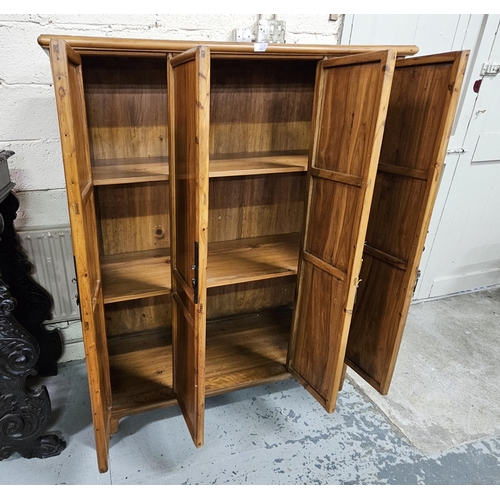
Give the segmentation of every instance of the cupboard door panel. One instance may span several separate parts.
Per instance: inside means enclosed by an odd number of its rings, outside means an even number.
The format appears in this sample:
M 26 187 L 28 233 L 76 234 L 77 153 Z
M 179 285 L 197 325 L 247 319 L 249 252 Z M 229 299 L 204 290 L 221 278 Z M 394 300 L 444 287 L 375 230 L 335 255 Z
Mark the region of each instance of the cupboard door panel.
M 82 322 L 83 336 L 85 349 L 99 470 L 103 472 L 107 471 L 110 433 L 111 396 L 109 366 L 102 291 L 102 283 L 99 259 L 94 192 L 91 171 L 88 134 L 84 98 L 81 62 L 80 56 L 69 47 L 64 40 L 54 39 L 50 41 L 50 53 L 59 122 L 71 226 L 73 249 L 75 257 Z
M 313 117 L 313 136 L 308 169 L 308 193 L 305 228 L 299 266 L 298 288 L 287 365 L 288 369 L 330 413 L 334 410 L 343 370 L 345 350 L 360 267 L 362 253 L 391 84 L 396 54 L 393 50 L 374 53 L 322 61 L 318 66 L 315 107 Z
M 209 130 L 209 86 L 210 76 L 209 49 L 200 46 L 170 59 L 168 65 L 170 152 L 171 238 L 172 278 L 173 307 L 172 311 L 173 379 L 174 390 L 195 445 L 200 447 L 203 443 L 204 425 L 205 372 L 206 304 L 206 280 L 208 229 Z
M 369 221 L 361 275 L 362 280 L 355 305 L 346 354 L 346 362 L 382 394 L 386 394 L 389 388 L 410 303 L 446 151 L 447 144 L 455 112 L 468 54 L 467 52 L 451 53 L 400 60 L 396 64 L 371 212 Z

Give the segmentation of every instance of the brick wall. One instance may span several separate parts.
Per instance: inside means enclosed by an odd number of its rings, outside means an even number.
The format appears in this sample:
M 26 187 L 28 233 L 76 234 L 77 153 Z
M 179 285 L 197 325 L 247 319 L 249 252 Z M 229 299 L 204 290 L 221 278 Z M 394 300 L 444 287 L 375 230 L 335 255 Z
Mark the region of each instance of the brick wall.
M 18 230 L 49 229 L 59 226 L 69 226 L 65 186 L 54 93 L 48 56 L 37 43 L 39 34 L 47 34 L 212 41 L 230 41 L 233 29 L 255 27 L 259 14 L 209 15 L 205 14 L 97 15 L 82 14 L 34 15 L 14 15 L 0 14 L 0 149 L 13 150 L 16 154 L 9 159 L 10 170 L 21 205 L 16 223 Z M 329 14 L 292 15 L 278 14 L 277 18 L 287 22 L 287 43 L 339 44 L 343 17 L 331 22 Z M 60 327 L 65 348 L 60 362 L 84 358 L 80 321 L 54 325 Z M 272 18 L 267 13 L 262 18 Z
M 49 34 L 214 41 L 231 41 L 232 29 L 253 27 L 258 20 L 259 14 L 124 14 L 120 15 L 62 14 L 53 15 L 15 14 L 0 14 L 0 100 L 2 109 L 0 115 L 0 148 L 13 150 L 15 154 L 9 161 L 12 177 L 21 202 L 17 223 L 17 228 L 47 227 L 68 224 L 68 220 L 57 118 L 48 56 L 37 43 L 37 37 L 41 34 Z M 331 22 L 329 14 L 278 14 L 277 18 L 287 22 L 287 43 L 338 43 L 343 17 Z M 263 18 L 270 18 L 271 14 L 263 14 Z

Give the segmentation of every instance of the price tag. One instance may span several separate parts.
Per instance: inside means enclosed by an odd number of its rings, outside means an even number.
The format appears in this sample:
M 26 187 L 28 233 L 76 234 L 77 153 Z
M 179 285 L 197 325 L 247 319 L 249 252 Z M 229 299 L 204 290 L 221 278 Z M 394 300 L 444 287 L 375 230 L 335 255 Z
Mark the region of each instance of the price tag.
M 264 42 L 257 42 L 259 43 L 254 43 L 254 52 L 265 52 L 268 46 L 268 43 Z

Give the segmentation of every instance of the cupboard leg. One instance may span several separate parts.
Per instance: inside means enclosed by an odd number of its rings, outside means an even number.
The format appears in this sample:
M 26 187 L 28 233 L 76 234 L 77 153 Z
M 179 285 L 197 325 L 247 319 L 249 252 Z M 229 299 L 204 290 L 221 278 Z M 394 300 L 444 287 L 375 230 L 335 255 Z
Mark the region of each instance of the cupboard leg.
M 344 363 L 340 382 L 339 386 L 339 390 L 340 392 L 343 388 L 343 385 L 345 380 L 347 368 L 347 364 L 345 363 Z
M 117 433 L 118 431 L 119 425 L 119 419 L 117 418 L 113 418 L 112 416 L 110 423 L 110 433 L 113 434 Z

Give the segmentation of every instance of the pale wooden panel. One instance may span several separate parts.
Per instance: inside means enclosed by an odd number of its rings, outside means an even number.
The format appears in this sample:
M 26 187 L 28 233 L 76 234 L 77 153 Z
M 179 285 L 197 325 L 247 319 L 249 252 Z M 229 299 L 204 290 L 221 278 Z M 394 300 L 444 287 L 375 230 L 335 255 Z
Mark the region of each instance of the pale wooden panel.
M 125 254 L 119 254 L 103 259 L 102 268 L 104 303 L 112 303 L 126 301 L 134 299 L 159 295 L 165 295 L 171 291 L 171 277 L 170 258 L 166 251 L 154 251 L 137 252 Z
M 170 244 L 168 183 L 164 182 L 151 183 L 129 184 L 120 185 L 100 186 L 97 190 L 102 256 L 131 252 L 136 252 L 147 250 L 168 248 Z
M 240 389 L 270 381 L 281 380 L 290 377 L 285 368 L 286 354 L 291 322 L 291 307 L 277 310 L 262 311 L 258 314 L 231 318 L 224 320 L 209 322 L 207 329 L 207 344 L 206 387 L 207 395 L 213 395 L 232 390 Z
M 170 40 L 159 40 L 128 38 L 94 37 L 80 36 L 67 36 L 63 38 L 81 53 L 93 53 L 106 54 L 127 53 L 131 55 L 143 56 L 148 55 L 161 57 L 170 52 L 177 53 L 185 51 L 201 43 L 194 41 Z M 332 55 L 339 56 L 377 50 L 395 48 L 400 56 L 415 54 L 419 49 L 414 45 L 403 45 L 375 47 L 371 45 L 327 45 L 313 44 L 309 45 L 303 44 L 271 44 L 267 47 L 265 56 L 269 55 L 273 58 L 285 57 L 291 57 L 317 59 Z M 232 57 L 236 54 L 241 56 L 262 58 L 263 54 L 256 53 L 254 43 L 228 42 L 207 42 L 206 46 L 218 57 L 225 56 Z M 41 34 L 38 38 L 38 43 L 43 47 L 47 47 L 54 35 Z
M 207 280 L 206 286 L 210 288 L 254 281 L 260 281 L 280 277 L 296 275 L 297 271 L 300 237 L 298 233 L 230 241 L 210 244 L 208 259 Z M 121 254 L 115 254 L 102 259 L 102 273 L 104 304 L 128 301 L 140 298 L 169 294 L 171 287 L 170 257 L 168 250 L 161 249 Z
M 268 382 L 285 379 L 291 376 L 285 369 L 286 349 L 290 329 L 291 315 L 291 308 L 282 308 L 242 317 L 234 317 L 208 323 L 206 374 L 207 396 L 219 394 Z M 172 387 L 172 355 L 171 336 L 168 330 L 140 334 L 116 336 L 109 340 L 110 359 L 113 390 L 113 417 L 115 421 L 125 416 L 173 405 L 176 401 Z
M 129 158 L 168 157 L 167 100 L 166 73 L 166 60 L 162 58 L 94 57 L 84 57 L 85 68 L 84 77 L 86 102 L 89 126 L 91 153 L 93 160 Z
M 105 308 L 106 330 L 108 338 L 118 335 L 167 328 L 171 329 L 171 295 L 165 295 L 145 298 L 131 301 L 107 304 Z
M 253 60 L 232 59 L 212 61 L 211 84 L 211 104 L 210 153 L 212 158 L 222 158 L 233 155 L 246 156 L 253 153 L 307 151 L 309 144 L 314 88 L 316 61 L 298 60 Z
M 207 284 L 209 288 L 218 286 L 272 278 L 289 275 L 295 275 L 297 272 L 300 238 L 299 232 L 294 234 L 238 240 L 227 242 L 211 243 L 209 247 L 207 277 Z
M 168 329 L 156 332 L 148 332 L 142 335 L 117 336 L 109 340 L 111 381 L 113 390 L 112 415 L 116 421 L 125 416 L 175 404 L 176 400 L 174 395 L 172 381 L 172 354 L 171 335 Z
M 390 51 L 323 61 L 319 66 L 314 117 L 314 129 L 308 174 L 308 200 L 305 231 L 298 273 L 298 289 L 287 366 L 294 375 L 330 413 L 334 410 L 343 375 L 345 350 L 356 289 L 380 149 L 396 54 Z
M 265 156 L 215 160 L 210 160 L 210 178 L 223 177 L 229 177 L 237 175 L 253 175 L 298 172 L 305 172 L 307 169 L 307 155 L 289 155 L 287 156 L 279 155 L 277 156 Z
M 92 174 L 93 176 L 93 182 L 95 186 L 104 185 L 122 184 L 146 182 L 163 181 L 168 180 L 168 160 L 165 156 L 158 158 L 154 158 L 126 160 L 102 160 L 94 162 Z
M 392 377 L 414 287 L 419 264 L 442 168 L 467 58 L 467 51 L 397 61 L 380 161 L 401 168 L 381 172 L 377 177 L 372 211 L 367 232 L 367 250 L 363 258 L 362 280 L 355 306 L 346 354 L 347 362 L 381 393 L 386 395 Z M 427 178 L 422 179 L 422 172 L 427 172 Z
M 302 231 L 303 221 L 306 176 L 302 173 L 294 173 L 279 175 L 259 175 L 234 178 L 210 179 L 209 202 L 209 241 L 213 242 L 265 236 L 276 234 L 296 233 Z
M 83 334 L 89 383 L 89 388 L 99 470 L 103 472 L 107 471 L 110 430 L 111 391 L 100 272 L 94 195 L 92 184 L 88 134 L 80 57 L 63 40 L 53 39 L 50 45 L 50 55 L 61 140 L 72 236 L 82 317 Z

